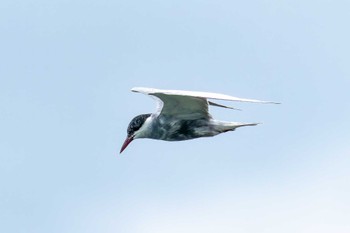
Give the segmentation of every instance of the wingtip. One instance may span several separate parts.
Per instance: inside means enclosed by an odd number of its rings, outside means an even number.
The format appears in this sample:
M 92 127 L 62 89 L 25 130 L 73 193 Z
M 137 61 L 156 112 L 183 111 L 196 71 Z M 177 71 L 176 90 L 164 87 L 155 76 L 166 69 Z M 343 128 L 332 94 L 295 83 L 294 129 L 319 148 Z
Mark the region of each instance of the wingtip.
M 140 87 L 135 87 L 131 88 L 131 91 L 134 92 L 138 92 L 138 89 L 140 89 Z
M 268 101 L 264 101 L 261 103 L 272 104 L 282 104 L 280 102 Z
M 130 91 L 139 93 L 148 94 L 153 93 L 159 91 L 159 90 L 154 88 L 140 87 L 134 87 L 130 89 L 132 90 Z
M 208 101 L 208 104 L 213 106 L 225 108 L 235 110 L 241 111 L 241 109 L 232 107 L 230 106 L 228 106 L 220 104 L 210 101 Z

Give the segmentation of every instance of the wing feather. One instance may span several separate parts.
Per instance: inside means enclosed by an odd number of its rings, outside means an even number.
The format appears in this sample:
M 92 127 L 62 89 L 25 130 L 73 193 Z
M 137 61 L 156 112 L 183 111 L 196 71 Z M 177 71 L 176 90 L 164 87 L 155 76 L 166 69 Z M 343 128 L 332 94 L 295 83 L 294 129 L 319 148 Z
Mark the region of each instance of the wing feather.
M 241 98 L 227 95 L 223 94 L 214 93 L 206 92 L 188 91 L 178 90 L 163 90 L 151 88 L 140 87 L 136 87 L 131 89 L 133 92 L 137 92 L 150 95 L 161 94 L 167 95 L 182 96 L 186 96 L 203 98 L 208 99 L 214 99 L 232 101 L 258 103 L 280 104 L 279 103 L 270 101 L 265 101 L 253 99 Z
M 257 103 L 272 103 L 277 104 L 276 102 L 266 101 L 251 99 L 240 98 L 221 94 L 205 92 L 188 91 L 174 90 L 163 90 L 151 88 L 136 87 L 131 89 L 132 91 L 149 95 L 157 100 L 157 109 L 156 116 L 161 114 L 166 116 L 175 117 L 178 119 L 182 119 L 191 120 L 189 119 L 211 118 L 208 109 L 209 104 L 214 106 L 234 109 L 234 108 L 212 102 L 206 99 L 214 99 L 232 101 L 248 102 Z
M 208 101 L 208 104 L 212 106 L 220 107 L 225 108 L 236 110 L 240 110 L 239 111 L 242 109 L 235 108 L 228 106 L 220 104 L 210 101 Z

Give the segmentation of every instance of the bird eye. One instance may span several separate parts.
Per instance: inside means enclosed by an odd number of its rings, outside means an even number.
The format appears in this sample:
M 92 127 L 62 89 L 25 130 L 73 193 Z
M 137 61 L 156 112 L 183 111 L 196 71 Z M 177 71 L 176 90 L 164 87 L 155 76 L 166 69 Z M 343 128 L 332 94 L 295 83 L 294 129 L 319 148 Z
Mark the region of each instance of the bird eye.
M 145 114 L 137 116 L 130 122 L 130 123 L 127 130 L 128 136 L 131 136 L 136 131 L 140 129 L 147 118 L 150 114 Z

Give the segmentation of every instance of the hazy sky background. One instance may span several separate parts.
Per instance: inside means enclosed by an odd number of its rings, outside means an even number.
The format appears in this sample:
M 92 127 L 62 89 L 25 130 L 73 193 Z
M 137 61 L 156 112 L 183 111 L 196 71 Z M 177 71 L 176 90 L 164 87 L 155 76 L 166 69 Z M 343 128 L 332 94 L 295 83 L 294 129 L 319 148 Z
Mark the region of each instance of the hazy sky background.
M 89 232 L 158 233 L 189 232 L 214 233 L 271 233 L 350 232 L 350 106 L 350 60 L 349 1 L 267 0 L 235 1 L 201 1 L 189 0 L 167 1 L 66 0 L 38 1 L 4 0 L 0 7 L 0 232 L 52 233 L 61 232 L 85 233 Z M 176 143 L 152 140 L 135 140 L 122 155 L 117 154 L 125 138 L 128 123 L 135 115 L 155 111 L 155 104 L 151 98 L 129 92 L 134 86 L 219 92 L 240 97 L 279 101 L 283 105 L 269 105 L 226 103 L 245 110 L 240 112 L 225 109 L 211 108 L 213 115 L 220 120 L 264 122 L 256 127 L 248 127 L 214 137 Z

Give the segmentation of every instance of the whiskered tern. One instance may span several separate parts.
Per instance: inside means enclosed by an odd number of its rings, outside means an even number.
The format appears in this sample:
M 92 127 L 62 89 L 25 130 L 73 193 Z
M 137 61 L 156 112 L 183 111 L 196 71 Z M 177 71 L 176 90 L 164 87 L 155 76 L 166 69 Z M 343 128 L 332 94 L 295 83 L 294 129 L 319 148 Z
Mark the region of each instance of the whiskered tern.
M 170 141 L 179 141 L 192 139 L 202 137 L 208 137 L 217 135 L 224 132 L 233 131 L 238 127 L 247 126 L 254 126 L 259 123 L 246 123 L 221 121 L 213 119 L 208 110 L 209 105 L 226 108 L 233 108 L 219 104 L 207 100 L 211 99 L 257 103 L 268 103 L 279 104 L 275 102 L 241 98 L 231 96 L 222 94 L 203 92 L 175 90 L 164 90 L 140 87 L 134 87 L 131 91 L 145 94 L 155 98 L 158 104 L 157 111 L 154 113 L 139 115 L 132 119 L 127 130 L 127 137 L 121 148 L 120 153 L 122 153 L 125 149 L 134 139 L 143 138 L 147 138 Z

